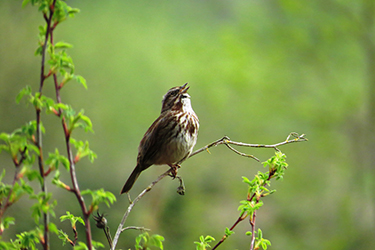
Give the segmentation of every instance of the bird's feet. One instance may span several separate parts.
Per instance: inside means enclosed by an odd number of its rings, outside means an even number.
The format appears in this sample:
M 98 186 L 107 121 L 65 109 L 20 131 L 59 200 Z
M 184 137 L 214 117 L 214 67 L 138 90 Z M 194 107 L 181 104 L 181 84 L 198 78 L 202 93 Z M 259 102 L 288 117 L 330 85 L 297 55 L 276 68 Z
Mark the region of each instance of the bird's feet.
M 177 174 L 178 170 L 181 166 L 177 164 L 175 164 L 171 165 L 173 164 L 169 165 L 171 169 L 170 175 L 174 180 L 177 176 Z

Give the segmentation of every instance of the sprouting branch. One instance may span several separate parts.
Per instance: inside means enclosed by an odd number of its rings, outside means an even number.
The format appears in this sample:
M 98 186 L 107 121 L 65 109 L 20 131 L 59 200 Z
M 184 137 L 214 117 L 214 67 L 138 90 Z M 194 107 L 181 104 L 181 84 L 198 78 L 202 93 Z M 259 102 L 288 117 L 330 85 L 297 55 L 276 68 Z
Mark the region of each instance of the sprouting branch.
M 255 248 L 255 237 L 256 217 L 257 209 L 255 209 L 250 213 L 244 211 L 246 210 L 243 210 L 236 221 L 230 229 L 231 231 L 242 221 L 248 216 L 249 216 L 249 223 L 251 227 L 251 239 L 250 250 L 256 249 Z M 255 207 L 260 202 L 260 198 L 266 196 L 262 193 L 254 192 L 249 192 L 247 196 L 247 201 L 250 202 L 254 201 L 253 207 L 254 206 Z M 268 171 L 268 176 L 265 181 L 261 182 L 260 186 L 265 188 L 273 177 L 275 177 L 277 170 L 274 166 L 270 166 L 269 173 Z M 217 249 L 217 247 L 221 245 L 227 238 L 227 237 L 226 233 L 222 238 L 212 249 L 213 250 Z M 286 141 L 288 141 L 289 137 L 289 135 L 287 139 Z M 308 140 L 305 137 L 304 140 Z
M 67 190 L 73 192 L 75 195 L 81 208 L 82 213 L 83 213 L 86 236 L 87 246 L 89 250 L 93 249 L 92 244 L 92 239 L 90 222 L 89 218 L 91 213 L 87 208 L 79 187 L 75 169 L 75 160 L 73 155 L 71 146 L 70 141 L 71 135 L 71 131 L 69 131 L 67 123 L 61 108 L 57 108 L 59 109 L 53 113 L 62 119 L 61 120 L 65 141 L 68 159 L 70 168 L 69 168 L 72 185 L 72 188 L 65 187 Z M 62 103 L 60 92 L 61 88 L 56 73 L 49 71 L 48 76 L 52 75 L 55 88 L 56 100 L 57 103 L 60 104 Z M 47 35 L 49 31 L 50 33 L 49 40 L 51 45 L 54 46 L 54 39 L 53 32 L 59 22 L 55 22 L 51 27 L 51 22 L 49 22 L 47 30 Z M 51 12 L 53 8 L 54 10 L 54 6 L 55 5 L 51 6 Z
M 224 144 L 231 150 L 237 154 L 241 156 L 252 158 L 258 161 L 260 160 L 254 156 L 243 153 L 235 149 L 231 145 L 241 146 L 245 147 L 266 148 L 272 148 L 278 151 L 280 150 L 276 147 L 296 142 L 300 142 L 307 141 L 304 134 L 300 135 L 292 131 L 288 136 L 285 141 L 278 143 L 270 145 L 260 144 L 251 144 L 233 141 L 229 137 L 225 136 L 197 150 L 190 155 L 189 158 L 195 155 L 204 151 L 208 151 L 209 148 L 223 144 Z M 130 203 L 121 221 L 115 234 L 114 241 L 113 239 L 111 250 L 114 250 L 117 244 L 121 232 L 125 231 L 129 227 L 123 227 L 131 211 L 137 202 L 148 192 L 162 179 L 167 176 L 171 174 L 172 170 L 173 169 L 169 169 L 161 175 L 154 181 L 145 189 L 132 201 L 131 201 L 129 196 Z M 240 216 L 234 224 L 230 229 L 231 230 L 240 222 L 246 218 L 247 214 L 245 213 L 240 215 Z M 225 235 L 220 242 L 212 249 L 214 249 L 226 239 Z M 269 175 L 268 180 L 271 179 L 274 173 L 270 171 Z M 253 216 L 254 229 L 255 227 L 255 213 Z M 251 200 L 254 196 L 247 198 Z
M 44 84 L 46 78 L 45 73 L 45 60 L 48 40 L 52 35 L 51 23 L 53 18 L 56 0 L 51 3 L 49 10 L 49 17 L 44 13 L 44 18 L 46 22 L 46 32 L 44 42 L 42 49 L 41 57 L 41 67 L 40 78 L 39 93 L 40 93 L 39 98 L 41 98 Z M 43 162 L 42 139 L 42 134 L 41 125 L 42 127 L 41 118 L 41 109 L 38 107 L 36 107 L 36 123 L 37 121 L 36 130 L 36 145 L 39 149 L 38 162 L 39 170 L 41 177 L 43 180 L 41 186 L 42 192 L 46 193 L 47 191 L 45 180 L 44 166 Z M 44 250 L 48 250 L 50 248 L 49 235 L 49 216 L 47 212 L 43 212 L 44 232 L 44 238 L 42 242 L 43 248 Z
M 69 163 L 70 167 L 70 175 L 72 183 L 72 187 L 69 191 L 73 192 L 77 199 L 82 211 L 85 223 L 87 245 L 88 249 L 92 249 L 92 239 L 90 221 L 89 219 L 91 211 L 88 211 L 83 197 L 81 193 L 76 175 L 75 166 L 75 162 L 70 143 L 71 133 L 68 128 L 68 126 L 65 118 L 63 115 L 62 110 L 60 107 L 58 111 L 58 116 L 62 118 L 61 120 L 64 134 L 67 153 Z M 56 74 L 53 74 L 56 96 L 57 103 L 62 103 L 61 98 L 59 85 Z
M 25 147 L 23 151 L 20 151 L 21 156 L 20 159 L 17 159 L 17 157 L 13 159 L 13 162 L 16 168 L 12 184 L 8 194 L 5 201 L 3 202 L 2 200 L 0 203 L 0 222 L 5 212 L 13 203 L 14 202 L 10 201 L 10 198 L 12 194 L 16 183 L 19 179 L 19 168 L 22 164 L 23 162 L 26 158 L 26 153 L 27 147 Z M 1 234 L 2 236 L 3 230 L 0 229 L 0 236 Z
M 232 231 L 237 225 L 247 217 L 247 214 L 243 212 L 241 214 L 236 221 L 236 222 L 228 229 Z M 228 236 L 226 235 L 225 234 L 222 238 L 212 249 L 213 250 L 215 249 L 220 245 L 226 240 Z

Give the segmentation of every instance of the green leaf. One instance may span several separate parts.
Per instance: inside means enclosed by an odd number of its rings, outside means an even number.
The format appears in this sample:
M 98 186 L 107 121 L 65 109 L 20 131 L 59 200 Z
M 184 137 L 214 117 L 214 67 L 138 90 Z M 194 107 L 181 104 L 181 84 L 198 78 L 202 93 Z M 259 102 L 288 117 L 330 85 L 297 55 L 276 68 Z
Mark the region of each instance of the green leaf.
M 0 140 L 5 141 L 3 142 L 9 143 L 9 135 L 8 134 L 3 132 L 3 133 L 0 134 Z
M 64 156 L 59 154 L 59 152 L 57 148 L 55 149 L 55 153 L 49 153 L 49 155 L 46 161 L 46 165 L 48 165 L 53 169 L 58 169 L 60 163 L 65 167 L 68 172 L 70 168 L 70 163 L 68 159 Z
M 57 203 L 56 200 L 52 201 L 51 202 L 52 193 L 48 193 L 40 192 L 39 194 L 30 196 L 31 199 L 35 199 L 38 201 L 33 204 L 31 208 L 32 212 L 32 216 L 37 224 L 38 224 L 40 218 L 43 212 L 44 213 L 48 213 L 52 215 L 52 216 L 56 216 L 55 215 L 54 209 Z
M 95 191 L 91 190 L 88 189 L 81 192 L 82 195 L 90 194 L 92 198 L 92 199 L 91 205 L 95 211 L 99 204 L 104 203 L 105 203 L 109 208 L 111 203 L 112 204 L 116 201 L 116 197 L 112 193 L 108 191 L 104 191 L 104 189 L 94 190 Z
M 71 224 L 71 225 L 74 229 L 76 227 L 76 223 L 77 221 L 81 223 L 82 225 L 86 225 L 85 224 L 82 218 L 78 216 L 75 216 L 68 211 L 66 211 L 66 215 L 60 216 L 60 221 L 62 222 L 66 220 L 69 220 Z
M 209 243 L 210 242 L 216 241 L 215 240 L 212 236 L 208 235 L 204 238 L 204 241 Z
M 76 250 L 88 250 L 88 248 L 85 243 L 81 242 L 78 242 L 77 246 L 76 244 L 73 249 Z
M 258 233 L 257 231 L 258 235 L 258 238 L 261 239 L 263 237 L 261 229 L 258 229 Z
M 35 56 L 40 55 L 42 55 L 43 50 L 43 46 L 39 46 L 35 51 L 34 54 Z
M 70 8 L 68 11 L 69 16 L 71 17 L 75 16 L 73 15 L 80 12 L 81 11 L 77 8 Z
M 87 140 L 85 143 L 82 141 L 77 141 L 73 138 L 70 138 L 70 143 L 72 143 L 77 150 L 77 157 L 79 158 L 75 158 L 79 160 L 87 156 L 92 163 L 96 157 L 97 159 L 97 157 L 96 153 L 92 151 L 89 147 L 89 143 Z
M 61 42 L 58 42 L 53 46 L 57 49 L 62 49 L 71 48 L 74 46 L 70 44 L 65 42 L 59 41 Z
M 59 235 L 59 231 L 57 227 L 54 223 L 50 222 L 49 225 L 49 231 L 57 235 Z
M 194 242 L 197 246 L 196 245 L 196 250 L 206 250 L 207 247 L 211 247 L 209 246 L 211 245 L 207 244 L 213 241 L 215 241 L 215 239 L 211 236 L 209 236 L 209 235 L 205 237 L 202 234 L 199 239 L 200 239 L 200 242 Z
M 85 129 L 86 133 L 88 130 L 92 131 L 92 123 L 89 117 L 86 116 L 82 114 L 80 117 L 81 120 L 84 121 L 85 125 L 86 123 Z
M 164 237 L 156 234 L 155 234 L 151 236 L 149 240 L 150 245 L 153 246 L 160 248 L 162 250 L 163 250 L 163 246 L 162 242 L 164 241 Z
M 22 89 L 21 90 L 18 94 L 16 98 L 16 102 L 19 103 L 20 101 L 23 97 L 23 96 L 27 95 L 31 95 L 32 91 L 31 92 L 31 87 L 29 86 L 27 86 Z
M 87 89 L 86 79 L 83 77 L 79 75 L 75 75 L 75 79 L 78 83 L 82 84 L 85 89 Z
M 23 232 L 19 234 L 16 235 L 18 239 L 16 240 L 19 245 L 19 249 L 36 249 L 36 244 L 40 242 L 38 234 L 35 230 L 34 230 L 27 232 Z
M 31 1 L 29 0 L 23 0 L 22 4 L 22 8 L 23 8 Z
M 251 185 L 252 184 L 248 178 L 243 176 L 242 175 L 243 181 L 243 182 L 248 184 Z
M 59 230 L 58 233 L 58 238 L 62 240 L 63 242 L 62 244 L 63 246 L 67 243 L 65 242 L 69 242 L 69 237 L 66 233 L 61 230 Z
M 92 244 L 94 248 L 94 249 L 99 248 L 104 248 L 104 245 L 102 243 L 98 242 L 92 240 Z
M 15 219 L 12 217 L 7 217 L 3 218 L 3 219 L 0 224 L 0 231 L 3 232 L 5 228 L 6 229 L 9 228 L 10 225 L 14 225 L 15 223 Z
M 0 183 L 4 177 L 6 173 L 6 171 L 4 168 L 0 176 Z
M 235 231 L 232 231 L 228 228 L 226 227 L 225 231 L 225 235 L 228 236 L 232 235 L 234 232 Z

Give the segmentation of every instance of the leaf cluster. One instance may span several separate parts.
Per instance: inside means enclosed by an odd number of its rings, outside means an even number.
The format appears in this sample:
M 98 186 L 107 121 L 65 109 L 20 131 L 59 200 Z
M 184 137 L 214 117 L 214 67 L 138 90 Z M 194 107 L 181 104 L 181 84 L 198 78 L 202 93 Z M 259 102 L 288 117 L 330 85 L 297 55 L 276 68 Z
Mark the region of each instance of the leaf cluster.
M 205 238 L 202 234 L 202 236 L 200 236 L 199 240 L 201 241 L 197 242 L 193 242 L 196 244 L 196 250 L 207 250 L 205 249 L 212 247 L 208 244 L 214 241 L 216 240 L 211 236 L 207 235 Z
M 136 240 L 135 249 L 138 250 L 144 250 L 159 249 L 163 250 L 164 249 L 163 246 L 164 237 L 157 234 L 150 235 L 146 232 L 143 233 L 137 236 Z

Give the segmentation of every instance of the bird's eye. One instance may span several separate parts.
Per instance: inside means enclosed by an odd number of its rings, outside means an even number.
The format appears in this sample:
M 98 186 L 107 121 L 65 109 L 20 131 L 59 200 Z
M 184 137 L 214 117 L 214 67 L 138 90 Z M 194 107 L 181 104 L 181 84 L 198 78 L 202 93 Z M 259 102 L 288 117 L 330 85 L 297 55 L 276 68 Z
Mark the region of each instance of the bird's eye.
M 172 92 L 171 93 L 172 96 L 176 96 L 179 92 L 179 90 L 175 90 Z

